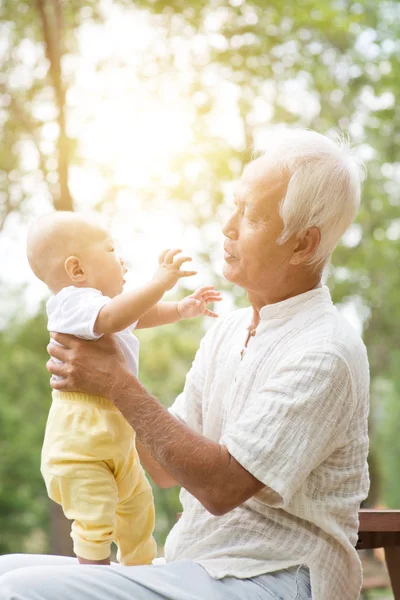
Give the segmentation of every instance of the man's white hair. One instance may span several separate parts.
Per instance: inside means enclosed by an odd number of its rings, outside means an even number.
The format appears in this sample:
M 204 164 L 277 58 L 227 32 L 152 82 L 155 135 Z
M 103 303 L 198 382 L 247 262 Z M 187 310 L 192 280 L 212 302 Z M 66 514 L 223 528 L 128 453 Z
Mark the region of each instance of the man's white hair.
M 267 143 L 267 148 L 263 147 L 263 154 L 272 162 L 273 166 L 284 171 L 290 178 L 285 196 L 280 203 L 280 214 L 284 224 L 284 229 L 277 243 L 283 243 L 293 235 L 302 233 L 311 227 L 318 227 L 321 235 L 320 244 L 308 263 L 317 266 L 326 264 L 339 240 L 355 218 L 360 202 L 363 167 L 362 161 L 351 150 L 348 140 L 340 138 L 337 143 L 314 131 L 301 129 L 277 129 L 272 131 Z

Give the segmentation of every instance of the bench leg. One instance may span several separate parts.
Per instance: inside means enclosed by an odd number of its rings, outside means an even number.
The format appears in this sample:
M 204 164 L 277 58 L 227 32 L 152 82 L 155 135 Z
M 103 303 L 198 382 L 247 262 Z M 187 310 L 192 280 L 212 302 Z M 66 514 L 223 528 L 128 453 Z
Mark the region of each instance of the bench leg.
M 395 600 L 400 600 L 400 546 L 391 546 L 385 548 L 385 556 L 387 567 L 391 581 L 392 589 L 394 596 Z

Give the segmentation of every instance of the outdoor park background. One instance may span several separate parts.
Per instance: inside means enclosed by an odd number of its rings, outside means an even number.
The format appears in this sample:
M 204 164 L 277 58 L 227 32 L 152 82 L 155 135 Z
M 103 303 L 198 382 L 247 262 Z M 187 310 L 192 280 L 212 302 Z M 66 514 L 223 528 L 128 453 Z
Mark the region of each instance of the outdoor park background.
M 224 301 L 218 310 L 222 314 L 247 301 L 242 292 L 221 279 L 222 237 L 220 231 L 235 184 L 254 147 L 262 147 L 267 125 L 283 123 L 301 125 L 332 136 L 339 131 L 349 135 L 368 168 L 359 218 L 336 251 L 328 280 L 335 301 L 362 334 L 368 349 L 371 369 L 371 492 L 367 504 L 400 507 L 400 368 L 400 271 L 398 262 L 400 229 L 400 107 L 400 3 L 396 1 L 360 0 L 175 0 L 105 1 L 51 0 L 0 0 L 0 533 L 0 552 L 69 552 L 69 531 L 56 508 L 48 502 L 39 469 L 41 444 L 50 398 L 45 348 L 48 338 L 43 307 L 47 289 L 31 275 L 24 256 L 27 225 L 37 216 L 53 209 L 102 211 L 131 267 L 130 286 L 151 278 L 160 249 L 179 246 L 193 255 L 199 273 L 187 288 L 212 282 L 223 291 Z M 139 333 L 141 344 L 140 380 L 168 406 L 179 392 L 203 332 L 210 323 L 199 319 Z M 157 538 L 161 546 L 179 508 L 177 490 L 156 490 Z M 186 293 L 182 287 L 175 290 L 175 298 Z

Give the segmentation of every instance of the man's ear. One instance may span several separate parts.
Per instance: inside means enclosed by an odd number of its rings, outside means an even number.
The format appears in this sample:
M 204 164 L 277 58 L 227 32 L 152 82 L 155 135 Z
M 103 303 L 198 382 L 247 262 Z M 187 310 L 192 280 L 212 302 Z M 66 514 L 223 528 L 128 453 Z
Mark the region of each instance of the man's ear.
M 303 263 L 310 259 L 317 249 L 320 243 L 321 237 L 320 231 L 318 227 L 311 227 L 298 237 L 297 243 L 294 249 L 290 262 L 293 265 L 298 265 Z
M 85 274 L 83 268 L 79 259 L 75 256 L 70 256 L 65 260 L 64 267 L 66 272 L 70 279 L 74 283 L 79 283 L 85 281 Z

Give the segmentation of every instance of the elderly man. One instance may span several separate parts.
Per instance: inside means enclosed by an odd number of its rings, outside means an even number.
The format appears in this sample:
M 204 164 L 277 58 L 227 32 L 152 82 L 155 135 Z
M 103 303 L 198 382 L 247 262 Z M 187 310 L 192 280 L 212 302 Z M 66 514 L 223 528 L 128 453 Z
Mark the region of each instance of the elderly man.
M 369 373 L 364 343 L 333 307 L 328 289 L 320 283 L 322 272 L 337 242 L 355 218 L 360 198 L 360 169 L 349 151 L 313 131 L 288 130 L 271 135 L 268 152 L 247 166 L 237 188 L 234 211 L 223 229 L 226 238 L 224 276 L 247 291 L 251 308 L 234 311 L 205 334 L 182 393 L 168 412 L 128 371 L 123 354 L 111 336 L 94 343 L 59 334 L 53 337 L 65 347 L 51 345 L 48 352 L 64 364 L 48 361 L 48 371 L 64 378 L 51 384 L 56 388 L 102 395 L 113 401 L 136 432 L 141 458 L 153 480 L 162 487 L 180 485 L 183 514 L 165 542 L 166 565 L 151 566 L 78 566 L 73 559 L 57 557 L 11 556 L 0 558 L 0 599 L 39 600 L 204 600 L 296 600 L 357 600 L 361 582 L 361 567 L 355 550 L 360 502 L 366 497 L 369 485 L 367 462 L 368 442 L 367 428 Z

